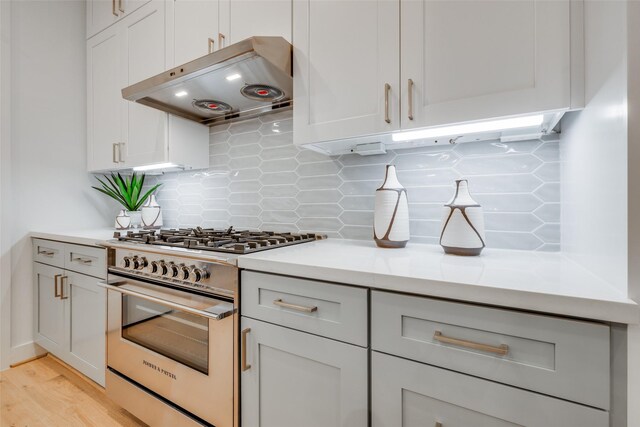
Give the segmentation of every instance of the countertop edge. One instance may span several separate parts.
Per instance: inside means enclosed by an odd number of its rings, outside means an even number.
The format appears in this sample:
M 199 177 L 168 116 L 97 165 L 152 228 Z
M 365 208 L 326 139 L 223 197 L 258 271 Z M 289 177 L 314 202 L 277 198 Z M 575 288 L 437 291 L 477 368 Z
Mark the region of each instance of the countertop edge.
M 104 246 L 104 242 L 109 239 L 101 237 L 77 234 L 76 232 L 66 232 L 62 231 L 58 232 L 52 232 L 32 231 L 28 233 L 30 238 L 34 238 L 57 241 L 88 246 Z
M 576 296 L 542 293 L 529 291 L 452 282 L 445 282 L 426 279 L 412 278 L 353 270 L 338 269 L 316 266 L 296 265 L 281 261 L 265 260 L 239 257 L 239 268 L 255 271 L 293 276 L 362 287 L 383 291 L 389 291 L 414 295 L 455 300 L 466 303 L 474 303 L 512 309 L 535 312 L 545 314 L 624 324 L 640 324 L 640 306 L 630 299 L 624 302 L 585 298 Z

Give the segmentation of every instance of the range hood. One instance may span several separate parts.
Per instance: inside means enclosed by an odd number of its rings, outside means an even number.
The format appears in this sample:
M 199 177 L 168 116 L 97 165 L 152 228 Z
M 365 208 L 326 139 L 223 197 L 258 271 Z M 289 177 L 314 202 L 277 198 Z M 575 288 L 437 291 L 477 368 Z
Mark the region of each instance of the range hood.
M 292 72 L 292 45 L 282 37 L 252 37 L 244 40 L 140 82 L 123 89 L 122 94 L 125 99 L 137 102 L 209 126 L 231 121 L 253 117 L 275 111 L 281 111 L 292 106 L 293 85 Z

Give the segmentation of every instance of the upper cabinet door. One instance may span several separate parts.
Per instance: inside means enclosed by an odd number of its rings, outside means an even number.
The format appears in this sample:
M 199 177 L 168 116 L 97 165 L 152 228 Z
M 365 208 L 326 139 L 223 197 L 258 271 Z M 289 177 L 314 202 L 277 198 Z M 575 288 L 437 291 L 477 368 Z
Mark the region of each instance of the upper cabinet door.
M 87 0 L 87 39 L 95 35 L 121 19 L 126 15 L 132 12 L 150 0 Z
M 175 0 L 168 4 L 173 6 L 173 24 L 168 27 L 174 34 L 172 47 L 173 57 L 173 66 L 178 66 L 207 54 L 219 48 L 218 43 L 219 30 L 218 25 L 219 0 Z
M 87 153 L 88 168 L 89 171 L 116 169 L 121 165 L 118 161 L 118 151 L 122 143 L 120 114 L 124 102 L 121 93 L 121 72 L 120 40 L 116 27 L 111 27 L 88 41 L 87 48 Z
M 253 36 L 280 36 L 291 42 L 292 38 L 292 0 L 221 0 L 220 7 L 220 30 L 221 36 L 219 40 L 222 44 L 216 46 L 217 49 Z
M 403 128 L 430 126 L 570 107 L 570 1 L 542 1 L 532 0 L 510 1 L 467 0 L 459 1 L 437 0 L 402 0 L 401 62 L 403 95 L 401 108 Z M 410 78 L 413 82 L 412 93 L 409 97 Z
M 86 16 L 87 14 L 87 38 L 91 37 L 114 23 L 122 17 L 118 9 L 118 0 L 89 0 L 87 3 Z
M 120 25 L 122 34 L 122 63 L 125 64 L 121 89 L 163 72 L 166 70 L 165 7 L 164 0 L 153 0 L 147 4 L 126 17 Z M 166 161 L 168 148 L 167 143 L 167 113 L 132 102 L 123 100 L 123 121 L 126 139 L 122 152 L 123 159 L 127 167 L 134 167 L 142 164 L 161 163 Z
M 400 128 L 399 105 L 399 2 L 386 0 L 344 0 L 338 1 L 316 0 L 294 1 L 293 15 L 294 61 L 294 130 L 298 144 L 346 138 L 395 130 Z

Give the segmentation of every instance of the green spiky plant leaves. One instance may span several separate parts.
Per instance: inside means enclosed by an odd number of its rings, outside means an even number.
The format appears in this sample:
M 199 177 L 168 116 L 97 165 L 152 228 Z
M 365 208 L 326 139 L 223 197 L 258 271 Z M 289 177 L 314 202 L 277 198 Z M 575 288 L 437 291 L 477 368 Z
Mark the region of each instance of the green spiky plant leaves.
M 119 173 L 115 174 L 112 172 L 110 177 L 104 174 L 104 181 L 96 176 L 96 179 L 102 184 L 102 189 L 95 186 L 91 187 L 112 198 L 120 203 L 127 211 L 138 211 L 150 195 L 159 188 L 161 184 L 156 185 L 143 194 L 142 190 L 145 178 L 145 173 L 138 175 L 135 172 L 128 177 L 122 177 Z

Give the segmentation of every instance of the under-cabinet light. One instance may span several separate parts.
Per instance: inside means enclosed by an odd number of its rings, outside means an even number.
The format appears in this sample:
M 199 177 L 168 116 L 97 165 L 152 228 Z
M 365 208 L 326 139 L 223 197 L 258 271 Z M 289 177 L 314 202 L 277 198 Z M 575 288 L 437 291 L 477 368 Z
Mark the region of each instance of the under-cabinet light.
M 155 164 L 136 167 L 133 168 L 134 171 L 147 171 L 159 169 L 169 168 L 173 168 L 178 167 L 178 166 L 172 163 L 158 163 L 160 164 Z
M 232 74 L 226 77 L 226 80 L 231 81 L 241 78 L 241 75 L 237 73 L 233 74 Z
M 535 115 L 533 116 L 528 116 L 464 124 L 440 127 L 417 130 L 398 133 L 392 135 L 393 142 L 407 141 L 411 140 L 433 138 L 438 137 L 464 135 L 485 132 L 496 131 L 537 126 L 541 125 L 544 119 L 544 115 Z
M 180 91 L 174 94 L 176 95 L 174 96 L 179 97 L 183 97 L 189 94 L 185 91 Z

